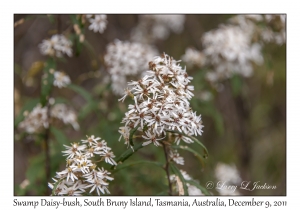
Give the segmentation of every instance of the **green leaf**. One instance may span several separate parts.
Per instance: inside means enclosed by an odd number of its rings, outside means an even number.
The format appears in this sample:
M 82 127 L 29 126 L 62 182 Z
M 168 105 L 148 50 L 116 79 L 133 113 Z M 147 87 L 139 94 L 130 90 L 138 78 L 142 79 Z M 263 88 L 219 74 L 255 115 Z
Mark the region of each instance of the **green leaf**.
M 242 89 L 243 82 L 241 77 L 238 75 L 234 75 L 230 80 L 231 84 L 232 92 L 233 90 L 233 95 L 235 96 L 239 95 Z
M 152 164 L 162 168 L 163 170 L 163 165 L 165 165 L 159 162 L 151 161 L 140 160 L 142 161 L 138 161 L 126 164 L 117 165 L 115 168 L 117 168 L 111 173 L 115 173 L 126 168 L 136 165 L 141 164 Z
M 144 146 L 141 145 L 144 143 L 139 143 L 141 144 L 136 144 L 135 146 L 128 149 L 119 157 L 116 160 L 116 161 L 118 164 L 122 163 L 132 155 Z M 110 167 L 113 168 L 115 168 L 115 166 Z
M 199 160 L 203 168 L 205 165 L 205 160 L 203 156 L 196 151 L 191 148 L 187 146 L 172 146 L 172 148 L 176 149 L 180 149 L 188 151 L 194 154 Z
M 186 183 L 186 181 L 180 171 L 175 165 L 176 164 L 170 163 L 170 166 L 175 175 L 177 175 L 180 179 L 183 185 L 184 193 L 184 195 L 188 195 L 188 191 Z
M 55 100 L 55 104 L 70 104 L 69 100 L 65 98 L 61 97 L 56 97 Z
M 43 108 L 47 104 L 48 98 L 50 94 L 53 85 L 54 77 L 54 76 L 51 72 L 50 74 L 50 69 L 55 69 L 56 67 L 56 66 L 55 62 L 53 58 L 49 58 L 45 65 L 44 70 L 44 74 L 42 78 L 41 85 L 41 91 L 40 102 Z
M 201 192 L 205 195 L 211 195 L 207 190 L 206 188 L 202 186 L 197 182 L 193 180 L 186 180 L 186 182 L 190 184 L 195 186 L 196 187 L 201 190 Z
M 186 134 L 182 133 L 178 131 L 175 131 L 167 130 L 167 132 L 180 134 L 187 137 L 192 139 L 194 141 L 204 149 L 204 158 L 207 158 L 208 154 L 208 150 L 207 149 L 202 142 L 201 142 L 196 138 L 192 136 L 190 136 Z
M 92 95 L 87 91 L 83 88 L 79 86 L 74 84 L 71 84 L 67 86 L 67 87 L 81 95 L 85 100 L 89 102 L 93 100 Z
M 97 104 L 93 101 L 91 101 L 89 102 L 81 108 L 78 114 L 78 119 L 81 120 L 83 119 L 94 110 L 97 108 Z
M 63 148 L 64 148 L 63 145 L 67 145 L 71 143 L 70 142 L 67 138 L 63 132 L 53 126 L 51 126 L 50 129 L 51 132 L 54 136 L 56 140 L 61 146 Z
M 26 111 L 31 112 L 34 107 L 38 104 L 40 99 L 39 98 L 35 98 L 33 99 L 29 99 L 25 104 L 16 118 L 15 117 L 14 127 L 17 127 L 19 123 L 23 121 L 25 117 L 24 117 L 23 113 Z

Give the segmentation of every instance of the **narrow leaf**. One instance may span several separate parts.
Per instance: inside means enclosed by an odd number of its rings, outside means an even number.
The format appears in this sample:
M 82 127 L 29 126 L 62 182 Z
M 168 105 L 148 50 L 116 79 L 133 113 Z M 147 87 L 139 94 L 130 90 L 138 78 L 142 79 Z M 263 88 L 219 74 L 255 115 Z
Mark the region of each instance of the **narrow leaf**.
M 188 151 L 194 154 L 199 160 L 203 168 L 205 165 L 205 161 L 203 156 L 202 158 L 202 155 L 198 153 L 198 152 L 187 146 L 172 146 L 172 148 L 176 149 L 180 149 Z
M 186 181 L 180 171 L 175 165 L 176 164 L 170 163 L 171 168 L 175 175 L 177 175 L 180 179 L 183 184 L 184 194 L 184 195 L 188 195 L 188 191 L 186 183 Z
M 87 91 L 83 88 L 79 86 L 74 84 L 71 84 L 67 86 L 67 87 L 81 95 L 86 101 L 92 101 L 92 95 Z
M 167 132 L 180 134 L 189 138 L 190 138 L 198 144 L 204 149 L 205 154 L 205 158 L 207 158 L 208 154 L 208 150 L 207 149 L 202 142 L 201 142 L 196 138 L 192 136 L 182 133 L 178 131 L 175 131 L 167 130 Z

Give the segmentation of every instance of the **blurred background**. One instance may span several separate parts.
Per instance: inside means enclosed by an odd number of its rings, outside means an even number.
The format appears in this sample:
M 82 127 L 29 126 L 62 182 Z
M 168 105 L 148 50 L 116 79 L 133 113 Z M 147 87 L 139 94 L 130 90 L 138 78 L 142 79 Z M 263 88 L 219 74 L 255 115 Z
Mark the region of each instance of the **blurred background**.
M 243 21 L 252 23 L 242 25 L 235 14 L 217 15 L 180 15 L 168 18 L 164 17 L 155 18 L 144 15 L 107 15 L 106 20 L 107 25 L 102 33 L 89 30 L 88 18 L 81 26 L 81 33 L 77 33 L 74 21 L 79 15 L 23 15 L 19 14 L 14 16 L 14 132 L 14 195 L 48 195 L 46 175 L 44 169 L 44 152 L 43 136 L 38 132 L 30 133 L 19 127 L 27 114 L 38 104 L 41 92 L 43 69 L 47 56 L 41 54 L 39 45 L 44 39 L 48 39 L 55 34 L 63 34 L 72 41 L 73 57 L 65 56 L 56 63 L 57 70 L 65 72 L 70 78 L 72 84 L 82 89 L 62 88 L 53 87 L 51 97 L 55 99 L 55 103 L 64 103 L 76 113 L 80 128 L 76 131 L 72 126 L 59 123 L 54 125 L 55 129 L 50 134 L 51 178 L 65 167 L 65 158 L 60 154 L 64 148 L 61 144 L 68 144 L 85 139 L 86 135 L 94 135 L 106 140 L 118 158 L 127 148 L 123 141 L 118 141 L 120 135 L 118 131 L 130 100 L 123 103 L 117 100 L 123 96 L 115 91 L 113 75 L 110 64 L 105 60 L 105 56 L 110 53 L 107 46 L 117 40 L 138 43 L 152 47 L 157 55 L 166 53 L 176 60 L 182 60 L 181 67 L 186 66 L 188 75 L 194 77 L 190 84 L 195 87 L 194 96 L 190 102 L 194 111 L 201 115 L 204 127 L 202 136 L 197 137 L 208 149 L 209 155 L 203 165 L 195 156 L 187 151 L 180 150 L 180 154 L 185 160 L 185 164 L 179 167 L 204 186 L 209 181 L 217 183 L 220 178 L 216 169 L 219 163 L 234 166 L 241 180 L 276 186 L 276 189 L 258 189 L 251 191 L 239 190 L 238 195 L 286 195 L 286 42 L 273 37 L 286 30 L 277 14 L 270 17 L 261 14 L 262 19 L 250 17 L 244 17 Z M 246 44 L 258 43 L 263 62 L 254 62 L 250 59 L 251 75 L 246 76 L 236 71 L 227 73 L 217 79 L 209 79 L 207 72 L 214 72 L 216 64 L 208 50 L 212 45 L 206 42 L 204 37 L 207 32 L 214 32 L 208 36 L 214 39 L 227 40 L 226 35 L 219 37 L 212 37 L 220 29 L 229 25 L 240 28 L 247 31 L 251 27 L 251 36 L 240 49 L 246 48 Z M 164 171 L 152 165 L 137 164 L 113 174 L 114 180 L 110 184 L 109 189 L 112 195 L 164 195 L 168 184 Z M 165 162 L 163 150 L 152 145 L 145 149 L 141 149 L 126 161 L 149 160 Z M 194 63 L 186 54 L 189 48 L 198 52 Z M 239 36 L 230 35 L 231 43 L 240 44 Z M 138 79 L 140 75 L 134 75 L 127 73 L 126 80 Z M 209 191 L 214 195 L 222 195 L 214 188 Z M 263 33 L 264 29 L 270 30 L 269 39 Z M 226 60 L 226 56 L 219 53 L 219 58 Z M 80 40 L 80 34 L 84 34 L 84 40 Z M 234 48 L 236 54 L 243 53 Z

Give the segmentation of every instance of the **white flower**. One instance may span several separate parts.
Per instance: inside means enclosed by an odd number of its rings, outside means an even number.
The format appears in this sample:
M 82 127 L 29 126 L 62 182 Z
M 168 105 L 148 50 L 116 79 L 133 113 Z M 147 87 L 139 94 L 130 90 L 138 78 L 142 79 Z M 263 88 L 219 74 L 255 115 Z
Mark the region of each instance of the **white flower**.
M 151 143 L 152 143 L 156 146 L 160 146 L 159 145 L 158 141 L 164 138 L 165 137 L 161 138 L 157 138 L 156 135 L 157 134 L 153 134 L 149 131 L 147 131 L 145 132 L 146 136 L 143 135 L 142 137 L 147 140 L 149 140 L 145 142 L 141 145 L 144 146 L 145 146 Z
M 115 158 L 115 154 L 114 156 L 113 152 L 107 152 L 104 154 L 105 160 L 105 162 L 110 164 L 113 165 L 117 165 L 117 163 L 112 159 Z
M 262 63 L 263 58 L 260 51 L 260 47 L 259 43 L 252 43 L 252 30 L 248 31 L 243 29 L 242 27 L 230 25 L 221 25 L 218 29 L 205 33 L 202 39 L 204 47 L 203 53 L 205 54 L 208 65 L 213 66 L 213 73 L 208 74 L 207 77 L 211 82 L 215 81 L 225 79 L 230 77 L 235 74 L 239 74 L 245 77 L 251 76 L 252 72 L 252 61 L 258 64 Z
M 193 185 L 189 185 L 188 188 L 188 195 L 204 195 L 200 189 Z
M 77 130 L 79 129 L 79 125 L 77 121 L 77 116 L 75 112 L 71 109 L 69 108 L 64 104 L 56 104 L 52 107 L 51 112 L 51 114 L 50 114 L 52 118 L 56 118 L 60 120 L 65 124 L 71 124 L 75 130 Z
M 67 54 L 70 58 L 72 55 L 72 42 L 69 40 L 63 35 L 60 35 L 56 34 L 52 36 L 50 40 L 43 40 L 41 44 L 39 46 L 41 53 L 41 54 L 46 55 L 60 57 L 62 57 L 63 54 Z
M 69 187 L 66 186 L 57 194 L 60 195 L 77 196 L 81 196 L 83 192 L 86 192 L 83 190 L 86 185 L 82 184 L 80 180 L 76 182 Z
M 98 141 L 102 138 L 91 135 L 89 138 L 88 135 L 86 140 L 81 140 L 81 142 L 85 144 L 81 145 L 74 143 L 70 146 L 65 146 L 67 150 L 63 151 L 64 155 L 68 155 L 66 162 L 66 169 L 60 172 L 57 172 L 56 179 L 53 178 L 54 183 L 48 183 L 49 188 L 54 189 L 54 195 L 80 195 L 83 193 L 91 193 L 96 189 L 98 195 L 106 193 L 109 193 L 108 186 L 109 185 L 108 181 L 112 181 L 114 179 L 108 175 L 112 174 L 103 168 L 96 170 L 98 162 L 104 161 L 108 163 L 114 165 L 118 164 L 112 159 L 115 157 L 113 153 L 104 140 Z
M 94 170 L 89 174 L 84 175 L 85 179 L 86 177 L 86 182 L 87 182 L 91 183 L 86 187 L 91 189 L 89 193 L 93 192 L 96 189 L 98 195 L 103 194 L 105 194 L 105 192 L 109 194 L 110 193 L 107 188 L 107 186 L 109 184 L 102 180 L 104 179 L 102 171 L 98 171 Z
M 171 159 L 172 160 L 176 163 L 180 165 L 184 165 L 184 158 L 180 156 L 178 152 L 176 151 L 178 150 L 173 151 L 171 149 L 169 155 Z
M 69 167 L 64 170 L 60 172 L 58 172 L 56 173 L 62 177 L 67 177 L 66 181 L 67 180 L 68 182 L 69 178 L 74 182 L 75 179 L 78 179 L 74 173 L 76 169 L 73 167 Z
M 220 181 L 235 184 L 240 184 L 242 180 L 238 171 L 235 165 L 230 165 L 222 163 L 218 163 L 215 169 L 215 175 L 218 181 Z
M 139 22 L 137 27 L 133 29 L 131 36 L 131 40 L 139 42 L 148 43 L 154 42 L 157 39 L 165 39 L 169 37 L 170 32 L 179 33 L 183 30 L 184 27 L 185 17 L 184 15 L 140 15 L 139 18 Z
M 182 67 L 177 63 L 180 63 L 169 56 L 165 54 L 160 57 L 156 57 L 148 63 L 150 69 L 143 78 L 137 81 L 128 82 L 129 88 L 125 91 L 125 95 L 119 100 L 123 101 L 128 94 L 134 100 L 134 104 L 130 104 L 128 107 L 128 111 L 122 121 L 126 125 L 120 128 L 121 132 L 120 132 L 124 137 L 126 145 L 127 143 L 128 145 L 130 129 L 137 127 L 139 131 L 143 132 L 143 137 L 149 141 L 144 142 L 143 146 L 153 143 L 157 146 L 159 145 L 158 140 L 163 139 L 167 131 L 170 130 L 182 132 L 187 135 L 201 135 L 203 126 L 201 119 L 201 115 L 197 116 L 190 107 L 189 101 L 193 96 L 194 87 L 189 84 L 192 79 Z M 180 136 L 180 138 L 175 138 L 175 142 L 179 143 L 179 140 L 182 139 L 188 142 L 193 142 L 189 138 Z
M 87 19 L 88 18 L 90 23 L 91 23 L 89 27 L 89 30 L 93 30 L 96 34 L 96 32 L 103 33 L 106 28 L 107 24 L 107 16 L 105 15 L 94 15 L 94 18 L 91 17 L 91 15 L 87 15 Z
M 19 128 L 23 129 L 27 132 L 30 133 L 34 133 L 39 131 L 44 128 L 48 128 L 49 124 L 47 113 L 47 107 L 41 107 L 41 105 L 39 103 L 38 105 L 34 107 L 32 111 L 28 114 L 26 116 L 24 120 L 19 124 Z
M 182 60 L 187 63 L 187 65 L 193 66 L 194 65 L 198 67 L 202 67 L 203 66 L 205 62 L 205 58 L 204 54 L 200 52 L 195 49 L 191 48 L 187 48 L 184 55 L 182 56 Z
M 170 177 L 170 181 L 177 184 L 176 185 L 175 190 L 180 194 L 178 195 L 183 195 L 183 187 L 181 187 L 182 183 L 179 177 L 175 175 L 171 175 Z M 202 191 L 197 187 L 191 184 L 187 183 L 186 184 L 186 185 L 188 189 L 188 195 L 203 195 Z M 182 170 L 180 170 L 181 173 L 183 177 L 186 181 L 192 180 L 196 182 L 198 182 L 197 180 L 193 180 L 186 172 Z
M 64 145 L 64 146 L 67 150 L 61 152 L 66 154 L 64 155 L 68 155 L 67 159 L 72 158 L 76 155 L 78 156 L 82 154 L 81 153 L 85 150 L 86 146 L 87 145 L 80 145 L 76 143 L 73 143 L 72 146 L 68 146 Z
M 93 135 L 89 136 L 91 137 L 87 136 L 86 135 L 87 139 L 85 140 L 81 140 L 83 144 L 84 143 L 88 143 L 89 146 L 92 146 L 93 144 L 97 144 L 98 140 L 102 139 L 99 137 L 95 138 L 95 136 Z
M 104 58 L 105 62 L 108 67 L 108 70 L 111 76 L 112 84 L 112 88 L 115 94 L 120 95 L 123 93 L 125 88 L 126 88 L 129 77 L 136 76 L 140 77 L 148 68 L 148 61 L 158 54 L 156 50 L 151 46 L 138 43 L 123 41 L 116 40 L 107 46 L 107 52 Z
M 65 87 L 71 83 L 71 81 L 68 75 L 67 76 L 64 72 L 56 71 L 54 73 L 54 81 L 53 85 L 60 88 Z

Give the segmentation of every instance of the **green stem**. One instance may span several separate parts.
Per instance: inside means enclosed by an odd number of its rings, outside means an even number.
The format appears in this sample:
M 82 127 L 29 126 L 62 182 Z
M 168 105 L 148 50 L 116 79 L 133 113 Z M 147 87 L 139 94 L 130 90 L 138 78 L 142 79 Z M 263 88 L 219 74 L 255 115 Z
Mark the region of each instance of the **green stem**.
M 144 143 L 139 143 L 141 144 L 136 144 L 135 146 L 128 149 L 119 157 L 116 160 L 117 163 L 120 164 L 122 163 L 137 151 L 143 147 L 142 144 Z M 112 169 L 116 167 L 114 166 L 111 167 Z
M 164 168 L 165 169 L 168 180 L 169 190 L 169 195 L 172 195 L 172 184 L 170 180 L 169 165 L 169 161 L 167 149 L 165 144 L 164 143 L 163 141 L 162 143 L 163 147 L 166 161 L 166 164 Z

